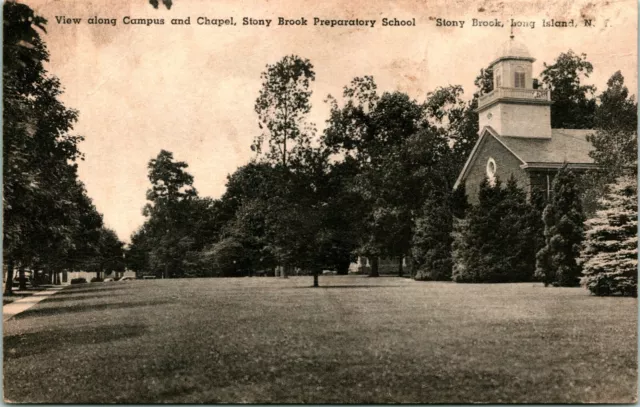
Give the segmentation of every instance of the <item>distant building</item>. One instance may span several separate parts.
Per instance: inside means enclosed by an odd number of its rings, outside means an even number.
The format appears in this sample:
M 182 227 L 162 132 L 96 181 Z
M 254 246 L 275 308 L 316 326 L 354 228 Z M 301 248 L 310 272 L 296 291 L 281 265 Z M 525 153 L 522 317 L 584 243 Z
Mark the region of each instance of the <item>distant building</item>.
M 97 277 L 97 272 L 76 271 L 71 272 L 63 272 L 61 278 L 61 284 L 69 284 L 72 279 L 80 278 L 84 278 L 89 282 L 93 278 Z M 122 272 L 109 272 L 101 273 L 101 277 L 104 279 L 109 278 L 114 279 L 118 279 L 124 277 L 136 277 L 136 272 L 129 270 Z
M 400 267 L 399 259 L 397 258 L 379 257 L 378 272 L 383 275 L 390 274 L 397 275 L 399 271 Z M 369 274 L 371 270 L 371 262 L 368 257 L 359 256 L 356 261 L 351 263 L 349 267 L 349 274 Z M 402 265 L 404 273 L 407 274 L 410 272 L 408 268 L 410 265 L 409 259 L 405 257 L 402 261 Z
M 525 46 L 515 40 L 512 36 L 501 49 L 497 57 L 490 65 L 493 69 L 494 90 L 480 97 L 478 103 L 480 136 L 457 179 L 455 187 L 464 182 L 470 203 L 477 203 L 479 186 L 485 178 L 492 180 L 498 177 L 505 183 L 512 175 L 521 187 L 530 195 L 536 190 L 542 193 L 545 198 L 549 198 L 553 179 L 557 171 L 565 164 L 573 170 L 580 172 L 596 168 L 589 154 L 593 146 L 585 138 L 595 130 L 552 129 L 550 113 L 551 99 L 549 90 L 533 88 L 532 64 L 535 60 Z

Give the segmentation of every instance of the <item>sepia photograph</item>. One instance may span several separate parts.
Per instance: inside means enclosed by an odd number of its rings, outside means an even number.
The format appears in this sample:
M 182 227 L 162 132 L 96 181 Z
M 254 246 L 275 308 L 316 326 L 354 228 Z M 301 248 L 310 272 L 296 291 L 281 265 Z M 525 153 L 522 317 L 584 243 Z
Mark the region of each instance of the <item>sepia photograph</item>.
M 5 0 L 3 7 L 2 145 L 3 315 L 3 401 L 10 404 L 629 404 L 638 402 L 638 170 L 638 3 L 630 0 L 373 0 Z

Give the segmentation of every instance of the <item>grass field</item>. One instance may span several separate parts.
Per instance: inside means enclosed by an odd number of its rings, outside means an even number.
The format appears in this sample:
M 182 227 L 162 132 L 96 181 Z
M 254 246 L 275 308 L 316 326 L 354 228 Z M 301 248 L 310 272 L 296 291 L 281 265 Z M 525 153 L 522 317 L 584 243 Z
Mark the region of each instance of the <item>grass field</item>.
M 159 280 L 89 284 L 67 288 L 4 324 L 4 399 L 15 402 L 82 403 L 121 402 L 213 403 L 217 402 L 290 403 L 370 403 L 413 402 L 417 403 L 512 402 L 560 403 L 569 402 L 635 402 L 637 389 L 637 299 L 625 298 L 597 298 L 580 289 L 546 288 L 537 284 L 473 285 L 416 282 L 406 279 L 323 275 L 320 288 L 311 288 L 311 277 Z

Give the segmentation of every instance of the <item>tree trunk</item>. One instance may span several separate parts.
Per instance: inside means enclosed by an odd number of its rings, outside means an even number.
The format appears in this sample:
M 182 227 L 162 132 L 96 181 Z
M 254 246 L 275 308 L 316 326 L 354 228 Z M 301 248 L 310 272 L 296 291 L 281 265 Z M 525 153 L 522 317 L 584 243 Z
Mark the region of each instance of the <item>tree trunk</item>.
M 369 277 L 379 277 L 379 260 L 378 256 L 374 256 L 370 258 L 371 267 L 370 270 Z
M 403 256 L 400 256 L 399 259 L 398 271 L 398 275 L 399 277 L 403 277 Z
M 281 277 L 284 278 L 288 278 L 288 265 L 283 265 L 281 271 Z
M 410 261 L 410 276 L 413 280 L 416 273 L 416 263 L 412 261 Z
M 313 287 L 319 287 L 318 277 L 319 273 L 317 268 L 314 268 L 313 275 Z
M 14 266 L 14 261 L 10 258 L 7 262 L 7 279 L 5 285 L 5 295 L 11 295 L 13 291 Z
M 169 278 L 169 273 L 168 269 L 169 265 L 167 264 L 166 263 L 164 269 L 163 274 L 163 278 Z
M 26 290 L 27 288 L 27 284 L 25 271 L 25 267 L 22 265 L 20 265 L 19 270 L 19 289 L 22 290 Z

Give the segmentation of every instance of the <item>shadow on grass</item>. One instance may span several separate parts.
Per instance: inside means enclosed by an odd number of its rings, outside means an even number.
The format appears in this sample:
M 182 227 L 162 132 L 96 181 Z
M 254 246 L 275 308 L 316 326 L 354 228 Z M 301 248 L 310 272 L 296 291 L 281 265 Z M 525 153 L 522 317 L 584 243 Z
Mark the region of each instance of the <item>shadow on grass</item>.
M 138 307 L 161 305 L 172 302 L 168 300 L 156 300 L 154 301 L 143 301 L 129 302 L 113 303 L 91 304 L 78 304 L 69 306 L 51 307 L 43 307 L 37 306 L 14 316 L 13 319 L 23 319 L 31 317 L 49 316 L 53 315 L 73 313 L 92 311 L 97 311 L 111 309 L 124 309 Z
M 402 288 L 405 286 L 399 285 L 330 285 L 324 286 L 326 285 L 321 285 L 318 287 L 314 287 L 311 285 L 307 286 L 295 287 L 282 287 L 282 289 L 289 290 L 315 289 L 354 289 L 377 288 Z
M 106 297 L 112 298 L 113 297 L 121 297 L 127 295 L 124 293 L 119 293 L 107 292 L 103 294 L 97 293 L 88 293 L 73 295 L 55 295 L 47 297 L 43 302 L 47 304 L 53 302 L 76 301 L 94 299 L 100 299 Z
M 74 287 L 66 288 L 56 294 L 56 296 L 71 295 L 81 293 L 105 292 L 112 291 L 125 290 L 133 288 L 131 285 L 124 285 L 119 286 L 113 286 L 89 287 L 85 286 L 79 287 Z
M 68 348 L 74 349 L 74 345 L 95 344 L 109 342 L 127 338 L 136 337 L 142 335 L 146 330 L 145 325 L 135 324 L 117 324 L 119 325 L 101 326 L 93 328 L 80 329 L 72 325 L 67 329 L 48 331 L 33 332 L 19 335 L 5 336 L 3 339 L 4 347 L 4 359 L 14 359 L 43 353 L 54 352 L 62 352 Z

